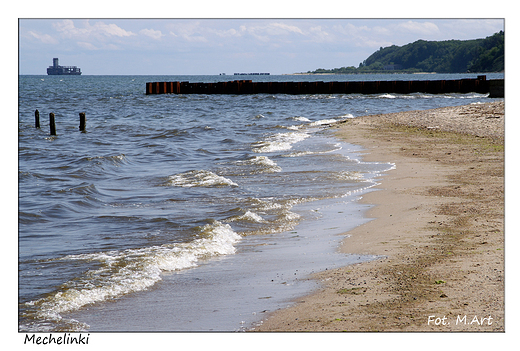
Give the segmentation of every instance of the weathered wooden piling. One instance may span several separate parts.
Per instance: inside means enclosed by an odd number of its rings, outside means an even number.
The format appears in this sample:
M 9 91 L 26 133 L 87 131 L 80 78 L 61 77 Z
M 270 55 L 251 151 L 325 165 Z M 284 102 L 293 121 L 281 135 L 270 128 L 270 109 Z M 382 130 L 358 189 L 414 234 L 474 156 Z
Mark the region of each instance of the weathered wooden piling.
M 80 112 L 82 113 L 79 113 L 80 121 L 79 130 L 83 132 L 87 131 L 86 130 L 86 114 L 84 112 Z
M 39 112 L 38 110 L 35 110 L 35 128 L 40 128 Z
M 505 93 L 504 92 L 504 80 L 496 79 L 494 80 L 490 80 L 489 83 L 489 97 L 494 98 L 503 98 Z
M 50 134 L 51 136 L 55 136 L 56 134 L 55 117 L 54 113 L 50 113 L 49 116 Z
M 491 97 L 503 96 L 503 79 L 488 82 L 484 74 L 475 79 L 441 80 L 422 81 L 418 80 L 402 81 L 360 81 L 326 82 L 321 81 L 305 82 L 281 82 L 277 81 L 265 82 L 252 82 L 252 80 L 238 80 L 225 82 L 209 83 L 169 82 L 152 82 L 146 83 L 146 94 L 257 94 L 372 94 L 393 93 L 400 94 L 423 93 L 439 94 L 454 93 L 490 93 L 490 85 L 492 85 L 495 92 L 490 94 Z

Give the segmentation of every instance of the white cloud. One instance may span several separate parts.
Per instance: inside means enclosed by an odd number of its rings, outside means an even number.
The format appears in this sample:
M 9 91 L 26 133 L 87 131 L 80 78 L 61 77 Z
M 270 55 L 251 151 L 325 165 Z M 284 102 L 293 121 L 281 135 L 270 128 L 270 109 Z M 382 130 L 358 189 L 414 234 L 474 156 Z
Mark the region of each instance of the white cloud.
M 183 35 L 183 37 L 186 41 L 191 42 L 201 42 L 205 43 L 209 40 L 205 37 L 199 34 L 195 34 L 193 35 Z
M 441 32 L 438 26 L 434 23 L 430 21 L 421 22 L 416 20 L 401 21 L 403 20 L 394 21 L 390 20 L 372 21 L 365 20 L 363 21 L 353 21 L 351 22 L 336 24 L 332 26 L 335 36 L 334 41 L 349 44 L 359 48 L 365 48 L 376 49 L 380 47 L 385 47 L 393 45 L 403 45 L 423 37 L 423 39 L 434 40 Z M 371 21 L 376 25 L 371 25 Z
M 268 41 L 270 36 L 284 36 L 288 35 L 292 33 L 302 34 L 303 36 L 304 33 L 299 27 L 279 22 L 257 25 L 253 25 L 246 27 L 241 25 L 241 30 L 243 27 L 245 31 L 257 38 L 263 41 Z
M 166 26 L 170 38 L 178 41 L 181 39 L 188 43 L 204 43 L 210 45 L 210 47 L 223 47 L 227 45 L 235 46 L 239 39 L 245 40 L 247 46 L 256 43 L 270 43 L 275 44 L 286 43 L 291 39 L 291 35 L 305 35 L 305 31 L 300 27 L 291 23 L 280 21 L 270 23 L 260 20 L 234 20 L 230 21 L 218 20 L 210 20 L 188 21 L 183 20 L 169 23 Z
M 138 32 L 141 34 L 147 36 L 153 39 L 158 40 L 163 36 L 162 32 L 160 30 L 148 29 L 143 29 Z
M 346 24 L 334 24 L 330 29 L 331 34 L 330 37 L 329 42 L 340 43 L 343 45 L 353 46 L 357 48 L 373 48 L 381 46 L 381 43 L 388 43 L 388 41 L 382 39 L 386 32 L 383 27 L 372 27 L 362 24 L 344 23 Z
M 91 43 L 79 41 L 77 44 L 78 46 L 87 50 L 98 50 L 98 48 L 96 47 Z
M 121 28 L 114 24 L 105 24 L 101 22 L 97 22 L 94 26 L 92 26 L 93 30 L 105 34 L 103 35 L 111 36 L 126 37 L 136 35 L 136 34 L 129 31 L 127 31 Z
M 304 34 L 300 28 L 296 26 L 290 25 L 288 25 L 284 23 L 272 23 L 268 26 L 272 27 L 270 29 L 275 29 L 274 34 L 284 34 L 287 32 L 291 32 L 300 34 Z M 281 31 L 277 30 L 276 29 L 281 29 Z M 273 33 L 273 31 L 272 30 L 269 32 Z
M 406 32 L 422 35 L 432 35 L 440 33 L 438 26 L 433 23 L 429 22 L 422 22 L 408 21 L 403 23 L 396 24 L 396 29 Z
M 323 42 L 330 42 L 334 40 L 334 36 L 332 35 L 327 31 L 322 28 L 322 26 L 316 26 L 310 28 L 310 33 L 312 36 L 314 41 Z
M 383 35 L 387 36 L 392 34 L 390 30 L 388 28 L 380 26 L 376 26 L 371 29 L 371 32 L 376 35 Z
M 455 22 L 446 20 L 439 23 L 444 33 L 449 33 L 449 39 L 460 39 L 458 40 L 483 38 L 492 35 L 500 30 L 504 30 L 504 21 L 501 19 L 489 19 L 485 20 L 467 19 L 462 19 Z
M 135 33 L 125 30 L 114 24 L 106 24 L 102 22 L 97 22 L 91 25 L 89 21 L 90 20 L 82 21 L 84 25 L 81 27 L 76 27 L 73 20 L 62 20 L 62 21 L 53 23 L 53 27 L 60 33 L 62 37 L 67 38 L 80 40 L 99 39 L 110 37 L 127 37 L 136 35 Z
M 78 35 L 82 32 L 80 30 L 76 29 L 72 20 L 62 20 L 64 21 L 53 23 L 52 25 L 56 31 L 60 32 L 61 33 L 63 37 L 70 38 Z
M 359 33 L 366 33 L 370 31 L 368 27 L 366 26 L 357 26 L 351 23 L 347 23 L 343 25 L 334 25 L 332 28 L 337 32 L 346 37 L 353 36 L 357 36 L 361 34 Z
M 32 31 L 27 32 L 27 33 L 29 36 L 38 40 L 45 44 L 57 44 L 58 42 L 58 40 L 57 40 L 48 34 L 42 34 Z
M 121 42 L 122 38 L 136 36 L 137 34 L 126 30 L 113 23 L 108 24 L 100 21 L 97 21 L 92 24 L 89 20 L 75 20 L 66 19 L 52 23 L 52 26 L 63 40 L 72 40 L 78 47 L 89 51 L 100 50 L 119 50 L 123 47 Z
M 224 30 L 210 29 L 210 32 L 222 38 L 229 37 L 239 37 L 243 34 L 242 25 L 241 27 L 237 32 L 237 30 L 233 28 L 226 30 Z
M 169 34 L 173 37 L 178 39 L 182 39 L 189 43 L 195 43 L 199 42 L 205 43 L 209 41 L 203 33 L 211 35 L 214 31 L 209 28 L 201 26 L 200 21 L 192 22 L 187 22 L 183 21 L 181 22 L 173 23 L 167 26 L 170 30 Z
M 388 41 L 382 40 L 370 40 L 368 39 L 363 42 L 363 45 L 357 44 L 358 47 L 365 47 L 372 48 L 376 49 L 376 48 L 392 46 L 394 44 L 393 43 Z
M 265 43 L 270 43 L 274 45 L 278 45 L 281 43 L 288 43 L 291 35 L 296 34 L 305 35 L 303 30 L 296 26 L 280 22 L 276 22 L 265 24 L 260 21 L 254 22 L 248 25 L 240 25 L 238 31 L 236 31 L 235 36 L 249 36 L 258 42 Z M 254 43 L 254 41 L 249 41 L 249 43 Z
M 122 49 L 117 46 L 118 45 L 110 44 L 102 44 L 98 47 L 91 43 L 89 42 L 79 41 L 75 43 L 81 48 L 91 51 L 103 49 L 104 50 L 119 50 Z

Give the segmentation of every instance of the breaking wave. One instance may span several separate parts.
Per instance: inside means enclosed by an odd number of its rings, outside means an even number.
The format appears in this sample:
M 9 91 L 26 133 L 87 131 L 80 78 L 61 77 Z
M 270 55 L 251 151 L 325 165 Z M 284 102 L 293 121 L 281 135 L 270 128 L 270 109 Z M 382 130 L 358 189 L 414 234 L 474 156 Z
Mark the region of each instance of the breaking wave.
M 82 277 L 69 281 L 62 285 L 59 292 L 37 300 L 25 303 L 29 307 L 28 314 L 32 313 L 35 320 L 31 325 L 42 320 L 55 322 L 62 320 L 62 313 L 73 311 L 87 305 L 119 297 L 134 292 L 145 290 L 161 280 L 161 272 L 181 270 L 197 266 L 200 260 L 218 256 L 234 254 L 236 250 L 234 244 L 242 238 L 227 225 L 216 221 L 199 228 L 198 238 L 190 242 L 123 250 L 118 250 L 86 254 L 70 255 L 54 260 L 79 261 L 84 261 L 98 264 L 100 268 L 85 272 Z M 33 330 L 32 325 L 20 326 L 25 330 Z M 69 328 L 75 321 L 69 321 Z
M 170 185 L 184 187 L 214 187 L 233 186 L 237 187 L 239 185 L 227 178 L 218 175 L 212 172 L 204 170 L 193 170 L 184 173 L 173 175 L 169 177 L 169 181 Z

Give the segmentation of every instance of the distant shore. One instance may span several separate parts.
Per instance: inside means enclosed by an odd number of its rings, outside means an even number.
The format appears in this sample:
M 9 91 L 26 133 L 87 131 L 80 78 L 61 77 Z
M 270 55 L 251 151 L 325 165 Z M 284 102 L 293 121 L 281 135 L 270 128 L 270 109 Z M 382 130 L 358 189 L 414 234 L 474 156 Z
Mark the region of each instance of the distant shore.
M 380 74 L 430 74 L 437 74 L 437 72 L 405 72 L 393 71 L 389 71 L 387 72 L 381 72 L 373 73 L 375 72 L 357 73 L 306 73 L 302 72 L 298 73 L 282 74 L 285 75 L 359 75 Z
M 395 162 L 396 168 L 383 176 L 378 189 L 365 195 L 361 202 L 376 205 L 367 214 L 375 220 L 351 230 L 340 249 L 346 253 L 379 255 L 378 260 L 319 273 L 313 277 L 322 283 L 322 289 L 315 294 L 298 299 L 292 307 L 274 312 L 254 331 L 466 331 L 471 332 L 504 331 L 504 101 L 483 104 L 353 118 L 335 127 L 337 137 L 366 148 L 363 159 L 367 161 Z

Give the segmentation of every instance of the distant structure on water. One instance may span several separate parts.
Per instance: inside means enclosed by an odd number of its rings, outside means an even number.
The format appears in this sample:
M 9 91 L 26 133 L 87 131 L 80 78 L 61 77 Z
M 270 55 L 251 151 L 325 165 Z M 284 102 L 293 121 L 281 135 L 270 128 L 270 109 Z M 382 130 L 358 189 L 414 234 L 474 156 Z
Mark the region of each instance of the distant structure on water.
M 270 75 L 270 73 L 234 73 L 234 75 Z
M 47 74 L 50 75 L 81 75 L 81 69 L 75 66 L 61 66 L 60 67 L 58 58 L 53 58 L 53 65 L 48 67 L 47 70 Z

